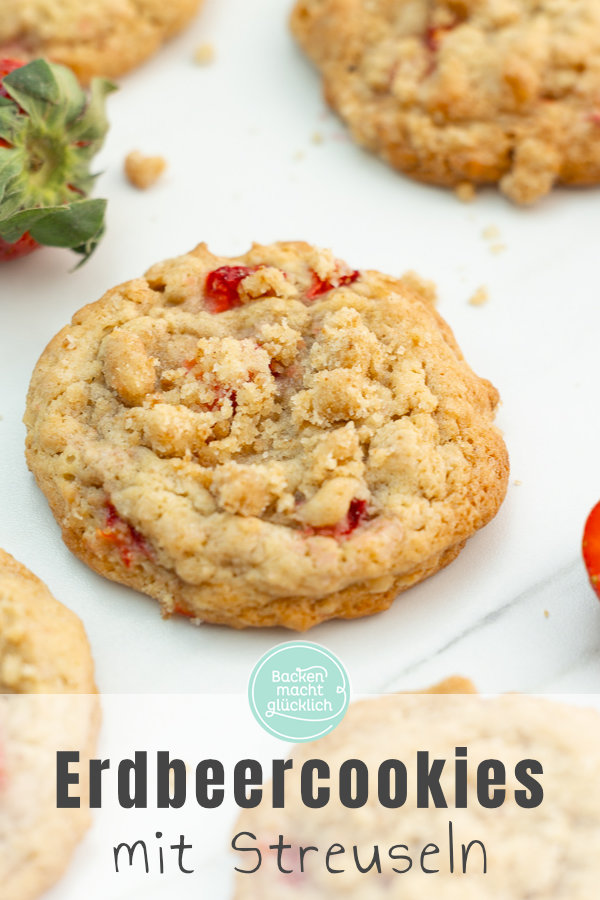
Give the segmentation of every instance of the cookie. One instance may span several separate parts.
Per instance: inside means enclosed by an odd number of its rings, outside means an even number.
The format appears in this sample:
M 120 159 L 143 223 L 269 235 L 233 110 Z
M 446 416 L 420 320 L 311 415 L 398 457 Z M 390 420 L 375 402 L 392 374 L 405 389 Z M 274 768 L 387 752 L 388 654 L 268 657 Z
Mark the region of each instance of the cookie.
M 153 54 L 162 44 L 186 25 L 196 12 L 202 0 L 172 0 L 167 4 L 157 0 L 47 0 L 3 0 L 0 21 L 0 56 L 15 56 L 22 59 L 44 56 L 71 67 L 85 84 L 95 75 L 116 77 L 131 69 Z
M 387 608 L 397 593 L 437 571 L 457 555 L 468 537 L 492 518 L 505 496 L 508 454 L 492 420 L 499 395 L 490 383 L 477 377 L 465 362 L 446 323 L 433 310 L 432 287 L 411 274 L 398 279 L 374 271 L 356 272 L 328 252 L 294 242 L 254 247 L 245 255 L 231 259 L 213 256 L 203 244 L 190 253 L 152 267 L 145 277 L 119 286 L 79 312 L 46 348 L 32 376 L 26 412 L 28 463 L 60 524 L 66 544 L 96 571 L 159 599 L 164 613 L 180 612 L 196 619 L 238 627 L 280 625 L 301 630 L 332 617 L 355 618 Z
M 441 685 L 442 697 L 434 694 L 390 695 L 353 704 L 337 729 L 323 739 L 296 747 L 285 777 L 285 806 L 274 810 L 270 786 L 266 784 L 260 806 L 243 812 L 234 828 L 234 866 L 247 872 L 261 863 L 253 874 L 236 874 L 234 900 L 301 898 L 308 900 L 401 898 L 405 900 L 506 900 L 588 900 L 596 895 L 600 868 L 600 716 L 596 710 L 580 709 L 534 697 L 507 695 L 490 699 L 467 693 L 473 688 L 468 684 Z M 439 783 L 448 807 L 417 808 L 417 751 L 429 751 L 429 765 L 436 759 L 445 760 Z M 369 796 L 364 805 L 351 809 L 341 804 L 337 787 L 343 762 L 360 760 L 368 769 Z M 500 808 L 484 808 L 477 799 L 477 769 L 485 761 L 498 760 L 506 767 L 506 796 Z M 379 767 L 387 760 L 400 760 L 407 768 L 407 796 L 404 805 L 389 809 L 379 802 Z M 302 804 L 300 784 L 302 764 L 317 759 L 329 765 L 329 777 L 319 770 L 317 789 L 330 788 L 329 802 L 319 810 Z M 532 759 L 540 762 L 544 773 L 535 776 L 543 790 L 543 801 L 532 809 L 519 806 L 514 792 L 525 788 L 514 772 L 519 761 Z M 455 770 L 456 748 L 467 749 L 467 807 L 456 809 Z M 476 840 L 485 847 L 487 872 L 483 874 L 484 854 L 477 843 L 469 850 L 465 875 L 461 849 Z M 374 857 L 374 847 L 379 848 L 380 874 L 375 863 L 369 871 L 359 872 L 354 854 L 365 871 Z M 286 875 L 277 868 L 277 842 L 287 845 L 280 858 Z M 326 852 L 334 848 L 328 862 L 335 875 L 326 870 Z M 314 848 L 304 854 L 302 872 L 299 848 Z
M 600 182 L 600 5 L 594 0 L 556 0 L 550 3 L 527 0 L 298 0 L 292 16 L 292 29 L 303 48 L 322 72 L 326 99 L 348 124 L 356 141 L 417 180 L 464 189 L 470 184 L 498 183 L 503 193 L 518 204 L 531 204 L 546 195 L 556 183 L 588 185 Z
M 63 873 L 76 846 L 89 826 L 89 808 L 58 809 L 56 801 L 56 753 L 60 750 L 79 750 L 81 755 L 81 796 L 85 797 L 87 784 L 86 762 L 94 753 L 99 721 L 99 705 L 95 690 L 90 650 L 80 620 L 55 600 L 41 581 L 9 555 L 0 550 L 0 879 L 3 900 L 33 900 L 50 887 Z
M 0 550 L 0 693 L 79 693 L 90 694 L 95 692 L 92 656 L 83 626 L 76 615 L 54 599 L 45 585 L 33 574 L 4 551 Z

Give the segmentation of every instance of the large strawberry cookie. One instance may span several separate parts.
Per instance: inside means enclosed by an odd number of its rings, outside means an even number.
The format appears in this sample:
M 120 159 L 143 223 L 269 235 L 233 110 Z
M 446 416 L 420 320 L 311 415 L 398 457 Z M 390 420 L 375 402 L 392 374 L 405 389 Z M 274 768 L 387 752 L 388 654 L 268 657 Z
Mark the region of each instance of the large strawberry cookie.
M 161 0 L 2 0 L 0 20 L 0 55 L 15 55 L 21 58 L 44 56 L 71 67 L 85 84 L 94 74 L 115 77 L 136 66 L 156 51 L 164 42 L 187 24 L 199 7 L 201 0 L 171 0 L 167 4 Z
M 327 100 L 349 125 L 356 140 L 414 178 L 443 185 L 499 183 L 502 191 L 516 203 L 530 204 L 549 192 L 556 182 L 580 185 L 600 182 L 600 3 L 596 0 L 304 0 L 297 0 L 292 20 L 294 35 L 322 72 Z
M 89 812 L 84 803 L 77 809 L 58 809 L 56 797 L 56 754 L 58 750 L 80 751 L 82 771 L 81 782 L 77 790 L 86 795 L 86 761 L 93 755 L 99 720 L 99 706 L 94 684 L 92 659 L 83 627 L 78 618 L 55 600 L 42 582 L 9 555 L 0 550 L 0 891 L 3 900 L 34 900 L 62 875 L 77 844 L 89 825 Z
M 600 716 L 596 709 L 582 709 L 534 697 L 511 695 L 487 698 L 468 693 L 473 688 L 454 679 L 426 694 L 388 695 L 354 704 L 336 730 L 317 742 L 301 744 L 293 751 L 285 777 L 285 802 L 274 808 L 270 786 L 266 786 L 261 804 L 242 813 L 234 832 L 236 879 L 234 900 L 471 900 L 589 900 L 597 896 L 600 867 Z M 318 797 L 326 804 L 312 809 L 301 797 Z M 369 790 L 357 782 L 366 768 Z M 356 802 L 342 805 L 343 795 Z
M 397 279 L 372 271 L 357 272 L 330 254 L 303 243 L 280 243 L 269 246 L 254 245 L 248 254 L 234 259 L 215 257 L 202 244 L 188 254 L 152 267 L 143 278 L 124 284 L 77 313 L 44 351 L 32 378 L 26 411 L 28 461 L 72 550 L 98 572 L 159 598 L 164 613 L 180 612 L 197 619 L 240 627 L 274 625 L 305 629 L 325 619 L 359 617 L 387 608 L 397 593 L 439 570 L 457 555 L 467 539 L 494 516 L 504 496 L 507 479 L 507 451 L 493 421 L 498 392 L 468 368 L 449 329 L 432 307 L 433 288 L 412 275 Z

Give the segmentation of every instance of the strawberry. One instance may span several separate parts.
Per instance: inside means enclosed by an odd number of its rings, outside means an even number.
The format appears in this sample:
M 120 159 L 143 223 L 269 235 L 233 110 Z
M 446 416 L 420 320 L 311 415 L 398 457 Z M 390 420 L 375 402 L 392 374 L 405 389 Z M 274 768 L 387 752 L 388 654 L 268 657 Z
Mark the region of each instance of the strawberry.
M 240 306 L 239 289 L 241 282 L 249 275 L 256 271 L 258 267 L 234 266 L 224 266 L 208 273 L 205 285 L 205 299 L 209 310 L 213 313 L 220 313 L 231 309 Z
M 98 530 L 98 536 L 109 543 L 113 544 L 117 548 L 124 566 L 129 568 L 134 560 L 139 557 L 152 558 L 152 550 L 142 535 L 131 525 L 119 516 L 114 506 L 109 502 L 106 506 L 106 517 L 105 530 Z
M 582 546 L 583 557 L 592 586 L 600 598 L 600 502 L 592 510 L 587 520 L 584 531 Z
M 319 277 L 316 272 L 312 271 L 312 283 L 305 295 L 308 300 L 314 299 L 318 296 L 335 288 L 352 284 L 360 277 L 360 273 L 357 269 L 347 274 L 337 275 L 331 280 L 324 280 Z
M 11 100 L 10 96 L 2 83 L 2 79 L 16 69 L 20 68 L 25 64 L 19 60 L 5 58 L 7 59 L 0 59 L 0 97 Z M 4 147 L 6 142 L 1 142 Z
M 9 243 L 0 237 L 0 262 L 6 262 L 28 254 L 39 248 L 40 244 L 26 231 L 16 242 Z
M 89 96 L 83 91 L 70 69 L 38 59 L 26 64 L 14 59 L 0 59 L 0 262 L 23 256 L 44 245 L 68 248 L 81 255 L 83 262 L 92 253 L 103 233 L 106 200 L 88 198 L 96 177 L 90 170 L 90 162 L 102 145 L 108 126 L 104 111 L 104 99 L 114 88 L 110 82 L 99 79 L 93 80 Z
M 308 536 L 312 536 L 316 535 L 329 537 L 333 537 L 339 540 L 352 534 L 368 518 L 367 507 L 367 501 L 363 499 L 353 498 L 350 503 L 348 511 L 343 519 L 334 526 L 316 527 L 309 526 L 304 528 L 303 533 Z

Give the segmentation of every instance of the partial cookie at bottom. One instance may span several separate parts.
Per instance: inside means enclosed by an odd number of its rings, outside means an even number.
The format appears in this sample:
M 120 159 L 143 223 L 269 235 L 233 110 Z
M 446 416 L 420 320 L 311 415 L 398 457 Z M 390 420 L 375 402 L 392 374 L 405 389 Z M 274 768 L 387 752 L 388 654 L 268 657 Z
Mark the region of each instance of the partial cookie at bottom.
M 600 787 L 596 773 L 600 764 L 600 715 L 597 710 L 577 708 L 539 698 L 513 695 L 491 698 L 473 695 L 471 683 L 454 678 L 424 693 L 387 695 L 351 705 L 344 721 L 327 738 L 297 747 L 291 755 L 292 767 L 285 774 L 285 807 L 273 809 L 270 786 L 266 785 L 260 806 L 243 812 L 234 827 L 238 847 L 252 848 L 252 852 L 234 852 L 234 866 L 247 872 L 261 859 L 260 868 L 252 874 L 236 874 L 234 900 L 294 900 L 333 900 L 339 896 L 353 900 L 431 900 L 534 900 L 590 900 L 596 895 L 600 869 Z M 429 802 L 429 808 L 418 808 L 416 790 L 416 755 L 420 750 L 446 762 L 439 780 L 448 808 Z M 364 806 L 349 809 L 341 804 L 337 786 L 341 765 L 348 760 L 365 764 L 369 772 L 369 798 Z M 497 760 L 506 766 L 506 797 L 499 808 L 483 808 L 477 797 L 477 769 L 484 761 Z M 407 798 L 399 808 L 385 808 L 378 800 L 378 769 L 388 760 L 403 762 L 407 770 Z M 329 802 L 320 809 L 311 809 L 301 801 L 301 767 L 310 760 L 324 760 L 331 774 L 316 779 L 318 789 L 331 788 Z M 544 773 L 535 775 L 545 792 L 540 805 L 522 809 L 514 795 L 524 787 L 514 773 L 518 762 L 539 761 Z M 455 803 L 454 774 L 458 747 L 467 751 L 467 808 Z M 483 871 L 483 853 L 477 844 L 469 853 L 465 875 L 461 846 L 481 840 L 486 852 L 486 875 Z M 366 869 L 378 848 L 381 871 L 358 872 L 353 852 Z M 278 869 L 276 848 L 281 836 L 287 848 L 280 857 L 285 873 Z M 326 852 L 334 847 L 329 863 L 336 874 L 326 871 Z M 301 867 L 299 847 L 317 848 L 306 852 Z M 420 869 L 420 858 L 430 873 Z M 404 856 L 413 862 L 409 871 Z M 419 857 L 426 846 L 429 855 Z M 449 856 L 451 838 L 454 856 Z
M 0 550 L 0 892 L 3 900 L 35 900 L 62 876 L 76 847 L 91 823 L 86 801 L 88 780 L 87 763 L 94 753 L 100 718 L 99 702 L 95 690 L 92 659 L 83 627 L 75 615 L 56 601 L 42 582 L 9 555 Z M 77 788 L 83 799 L 80 809 L 58 809 L 56 797 L 56 753 L 60 750 L 80 752 L 81 777 Z

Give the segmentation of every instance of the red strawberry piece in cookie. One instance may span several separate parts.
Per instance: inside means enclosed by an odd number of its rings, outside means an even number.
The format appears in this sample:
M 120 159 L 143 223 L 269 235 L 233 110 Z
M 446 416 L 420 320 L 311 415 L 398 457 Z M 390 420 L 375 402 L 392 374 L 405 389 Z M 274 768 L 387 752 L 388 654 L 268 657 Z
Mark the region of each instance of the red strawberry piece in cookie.
M 223 266 L 209 273 L 206 278 L 205 291 L 205 298 L 208 309 L 214 313 L 220 313 L 241 305 L 239 290 L 241 283 L 246 277 L 256 271 L 258 267 L 236 266 Z
M 312 271 L 312 283 L 305 295 L 306 299 L 311 300 L 336 288 L 354 283 L 360 277 L 360 273 L 357 269 L 353 271 L 328 278 L 322 279 L 316 272 Z
M 339 522 L 332 526 L 314 527 L 308 526 L 304 529 L 304 533 L 308 535 L 317 535 L 333 537 L 338 540 L 349 537 L 360 525 L 368 521 L 367 501 L 363 499 L 353 498 L 344 517 Z
M 98 532 L 100 538 L 114 544 L 117 547 L 124 565 L 128 568 L 140 557 L 148 559 L 152 558 L 152 549 L 142 535 L 130 524 L 121 517 L 111 503 L 106 504 L 106 527 Z

